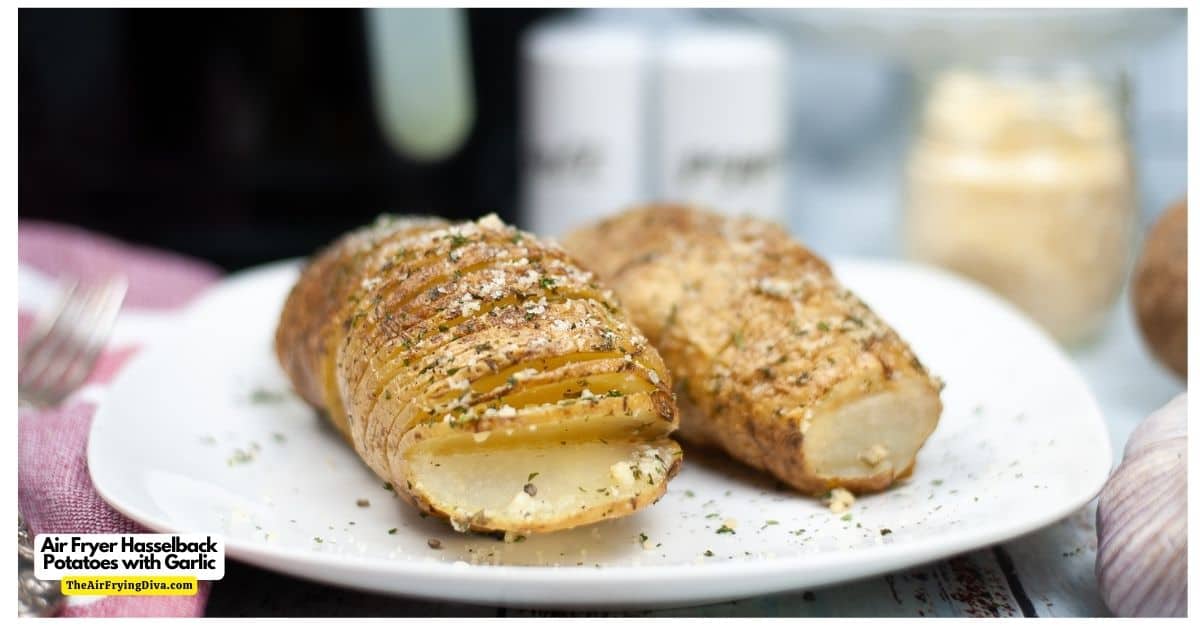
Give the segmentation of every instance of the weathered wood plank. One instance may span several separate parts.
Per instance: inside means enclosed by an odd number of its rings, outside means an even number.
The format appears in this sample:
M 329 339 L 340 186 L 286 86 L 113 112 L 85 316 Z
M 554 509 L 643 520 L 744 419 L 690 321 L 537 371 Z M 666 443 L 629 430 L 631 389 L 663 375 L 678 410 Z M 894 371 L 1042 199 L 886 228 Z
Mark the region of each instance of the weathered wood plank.
M 1094 571 L 1096 553 L 1095 504 L 1095 500 L 1088 506 L 1064 520 L 1049 527 L 1006 544 L 1005 549 L 1012 557 L 1016 573 L 1028 594 L 1038 616 L 1065 617 L 1099 617 L 1112 616 L 1100 598 Z
M 981 550 L 928 566 L 823 589 L 768 596 L 722 604 L 644 612 L 588 613 L 512 610 L 506 612 L 508 616 L 539 617 L 647 616 L 652 617 L 758 617 L 1018 617 L 1022 615 L 1019 604 L 1009 588 L 1005 575 L 991 550 Z

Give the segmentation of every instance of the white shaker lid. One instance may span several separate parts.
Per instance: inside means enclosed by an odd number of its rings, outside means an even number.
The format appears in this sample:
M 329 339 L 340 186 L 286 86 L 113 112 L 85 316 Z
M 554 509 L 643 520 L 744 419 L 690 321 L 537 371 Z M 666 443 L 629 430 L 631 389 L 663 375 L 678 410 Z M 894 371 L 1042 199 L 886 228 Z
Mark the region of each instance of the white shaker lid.
M 734 26 L 688 25 L 673 28 L 665 39 L 661 58 L 665 68 L 727 68 L 732 67 L 774 69 L 781 71 L 786 61 L 787 53 L 785 46 L 780 40 L 760 30 Z
M 614 64 L 640 64 L 649 54 L 649 36 L 643 29 L 628 24 L 571 18 L 549 20 L 535 25 L 525 34 L 522 44 L 522 51 L 527 60 L 540 64 L 600 66 Z

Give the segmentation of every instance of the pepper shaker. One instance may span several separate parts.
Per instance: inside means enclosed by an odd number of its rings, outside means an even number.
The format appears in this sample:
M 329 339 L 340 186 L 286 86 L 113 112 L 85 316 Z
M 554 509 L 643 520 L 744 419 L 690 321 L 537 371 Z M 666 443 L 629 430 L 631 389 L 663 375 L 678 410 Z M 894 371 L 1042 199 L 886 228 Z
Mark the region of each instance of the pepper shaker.
M 695 25 L 676 29 L 664 39 L 658 61 L 660 91 L 658 99 L 657 195 L 665 200 L 695 203 L 732 214 L 746 213 L 777 221 L 784 220 L 784 175 L 787 139 L 786 50 L 782 43 L 766 33 L 743 28 Z
M 647 76 L 650 48 L 648 35 L 636 28 L 610 23 L 567 19 L 544 22 L 529 31 L 522 42 L 523 144 L 522 226 L 544 235 L 557 235 L 645 198 L 645 155 Z

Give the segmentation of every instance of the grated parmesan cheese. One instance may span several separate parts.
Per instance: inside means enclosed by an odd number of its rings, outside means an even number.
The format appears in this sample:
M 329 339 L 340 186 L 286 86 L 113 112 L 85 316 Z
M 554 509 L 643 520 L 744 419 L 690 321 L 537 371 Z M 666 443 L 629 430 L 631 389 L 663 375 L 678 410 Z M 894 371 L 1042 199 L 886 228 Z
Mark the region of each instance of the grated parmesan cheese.
M 825 499 L 825 503 L 833 514 L 839 514 L 849 510 L 851 506 L 855 503 L 855 496 L 849 491 L 840 487 L 832 490 L 829 496 Z

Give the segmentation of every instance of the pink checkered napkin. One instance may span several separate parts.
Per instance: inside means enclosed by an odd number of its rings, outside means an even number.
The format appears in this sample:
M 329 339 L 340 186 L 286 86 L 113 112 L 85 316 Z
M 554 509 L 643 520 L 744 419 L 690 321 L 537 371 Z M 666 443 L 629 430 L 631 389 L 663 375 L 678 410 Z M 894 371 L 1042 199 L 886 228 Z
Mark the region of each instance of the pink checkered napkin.
M 106 348 L 83 389 L 56 408 L 20 411 L 18 433 L 18 505 L 33 533 L 109 533 L 143 531 L 141 527 L 113 510 L 98 496 L 92 486 L 86 463 L 86 442 L 95 408 L 93 400 L 140 346 L 136 331 L 114 341 Z M 18 260 L 22 283 L 31 276 L 41 280 L 71 277 L 87 282 L 122 273 L 130 284 L 122 313 L 136 311 L 168 315 L 184 306 L 216 280 L 220 273 L 209 265 L 172 254 L 139 248 L 72 227 L 29 221 L 18 222 Z M 62 617 L 203 616 L 210 589 L 204 582 L 196 596 L 116 597 L 71 597 Z M 37 308 L 19 294 L 18 339 L 24 342 Z

